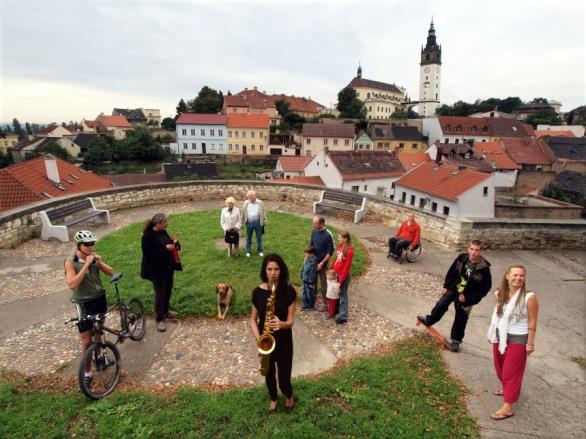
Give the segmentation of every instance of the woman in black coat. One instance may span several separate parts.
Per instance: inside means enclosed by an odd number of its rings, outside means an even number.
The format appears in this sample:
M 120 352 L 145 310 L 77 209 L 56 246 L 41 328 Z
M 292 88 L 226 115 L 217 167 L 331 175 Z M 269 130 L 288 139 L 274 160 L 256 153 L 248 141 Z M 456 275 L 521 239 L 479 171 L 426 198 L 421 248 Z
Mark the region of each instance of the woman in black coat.
M 177 314 L 169 310 L 169 303 L 173 285 L 173 275 L 176 268 L 176 262 L 174 258 L 174 250 L 179 250 L 180 246 L 177 240 L 170 237 L 166 230 L 168 225 L 167 217 L 161 213 L 157 213 L 151 220 L 147 221 L 144 227 L 141 245 L 142 251 L 141 278 L 152 281 L 155 293 L 155 304 L 156 324 L 158 331 L 162 332 L 166 330 L 166 326 L 164 321 L 168 316 Z

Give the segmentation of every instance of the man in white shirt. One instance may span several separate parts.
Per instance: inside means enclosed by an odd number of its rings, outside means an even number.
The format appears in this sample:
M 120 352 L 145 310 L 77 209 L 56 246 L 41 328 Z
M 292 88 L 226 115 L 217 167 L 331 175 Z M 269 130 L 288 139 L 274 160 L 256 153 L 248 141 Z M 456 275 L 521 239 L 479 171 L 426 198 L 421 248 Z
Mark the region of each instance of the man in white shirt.
M 247 233 L 246 246 L 246 256 L 250 257 L 253 232 L 256 234 L 257 248 L 259 256 L 263 257 L 262 229 L 266 222 L 266 213 L 262 201 L 256 198 L 256 194 L 253 190 L 249 190 L 247 194 L 247 200 L 243 203 L 242 212 L 241 211 L 243 222 L 246 226 Z

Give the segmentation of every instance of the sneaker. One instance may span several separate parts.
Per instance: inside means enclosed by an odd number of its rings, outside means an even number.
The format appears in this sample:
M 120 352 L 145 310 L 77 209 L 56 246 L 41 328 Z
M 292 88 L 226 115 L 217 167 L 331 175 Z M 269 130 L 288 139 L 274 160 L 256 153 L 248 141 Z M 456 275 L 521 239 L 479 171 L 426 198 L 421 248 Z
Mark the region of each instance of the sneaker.
M 93 376 L 91 375 L 84 375 L 83 379 L 85 387 L 88 388 L 90 387 L 93 380 Z
M 450 344 L 451 346 L 451 351 L 454 352 L 459 352 L 460 350 L 460 344 L 461 342 L 453 340 L 452 339 Z
M 250 257 L 251 255 L 248 251 L 246 254 L 246 257 Z
M 166 330 L 166 326 L 164 321 L 160 321 L 156 322 L 156 327 L 159 332 L 165 332 Z
M 259 252 L 258 256 L 259 254 L 259 257 L 264 257 L 264 256 L 263 252 Z
M 417 315 L 417 320 L 421 323 L 426 326 L 429 326 L 427 322 L 426 316 L 421 315 Z
M 344 324 L 348 321 L 344 319 L 342 319 L 338 317 L 335 322 L 337 323 L 335 324 Z

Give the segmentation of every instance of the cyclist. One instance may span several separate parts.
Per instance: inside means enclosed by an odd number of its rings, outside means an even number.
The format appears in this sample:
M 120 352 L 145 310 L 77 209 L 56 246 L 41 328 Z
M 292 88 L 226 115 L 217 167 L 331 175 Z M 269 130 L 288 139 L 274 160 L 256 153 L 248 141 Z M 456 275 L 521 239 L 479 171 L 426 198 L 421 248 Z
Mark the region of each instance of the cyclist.
M 92 343 L 92 334 L 93 322 L 89 320 L 82 320 L 84 316 L 107 312 L 106 292 L 99 275 L 100 271 L 109 276 L 113 275 L 113 269 L 102 260 L 101 256 L 93 252 L 94 245 L 97 240 L 91 231 L 81 230 L 75 234 L 76 252 L 64 261 L 67 284 L 72 290 L 71 302 L 75 304 L 79 319 L 78 326 L 81 338 L 82 355 Z M 92 378 L 90 370 L 91 365 L 86 365 L 85 379 L 89 384 Z

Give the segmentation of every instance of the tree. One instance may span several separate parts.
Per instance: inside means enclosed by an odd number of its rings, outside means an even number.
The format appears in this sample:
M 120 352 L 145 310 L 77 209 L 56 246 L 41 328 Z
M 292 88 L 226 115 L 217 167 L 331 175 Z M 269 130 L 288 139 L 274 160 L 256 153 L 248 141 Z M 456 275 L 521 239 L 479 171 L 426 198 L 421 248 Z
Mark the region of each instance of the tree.
M 340 118 L 366 119 L 366 110 L 362 101 L 359 100 L 356 92 L 352 87 L 347 87 L 338 92 L 338 101 L 337 108 L 340 113 Z
M 278 100 L 275 102 L 275 106 L 277 110 L 279 115 L 284 118 L 285 117 L 290 113 L 290 110 L 289 105 L 286 101 L 281 99 L 282 100 Z
M 24 134 L 21 126 L 17 118 L 14 118 L 13 121 L 13 126 L 14 132 L 19 138 L 19 139 L 23 137 Z
M 9 166 L 13 164 L 13 160 L 11 155 L 10 154 L 6 152 L 0 151 L 0 168 L 4 168 Z
M 175 121 L 182 113 L 188 112 L 188 107 L 183 98 L 181 98 L 176 108 L 176 111 L 177 113 L 175 117 Z
M 507 97 L 506 99 L 502 100 L 499 106 L 499 110 L 504 112 L 507 113 L 512 113 L 514 109 L 515 109 L 523 104 L 522 100 L 518 97 Z
M 108 161 L 112 160 L 112 146 L 106 137 L 102 136 L 98 136 L 92 143 L 85 154 L 84 159 L 85 164 L 90 168 L 104 161 Z
M 55 142 L 50 142 L 50 143 L 46 145 L 43 149 L 42 153 L 48 153 L 53 155 L 64 160 L 68 160 L 72 157 L 71 156 L 67 150 L 66 150 L 57 143 Z
M 176 128 L 176 123 L 175 119 L 170 117 L 167 117 L 162 120 L 162 128 L 166 130 L 173 130 L 173 132 Z
M 164 156 L 164 152 L 160 143 L 153 138 L 151 132 L 142 127 L 136 127 L 135 129 L 127 133 L 126 141 L 128 150 L 132 159 L 146 161 L 154 161 L 162 159 Z
M 552 109 L 548 109 L 546 110 L 542 110 L 528 116 L 526 120 L 527 124 L 531 124 L 535 129 L 539 124 L 551 125 L 561 125 L 561 119 L 559 115 Z
M 189 110 L 198 113 L 217 113 L 221 110 L 220 104 L 220 100 L 218 92 L 214 89 L 207 86 L 203 86 L 199 93 L 197 97 L 193 100 L 188 102 Z
M 28 122 L 26 122 L 25 127 L 26 132 L 28 135 L 32 135 L 33 133 L 31 126 Z
M 407 119 L 408 117 L 408 113 L 405 109 L 401 108 L 398 107 L 392 114 L 391 117 L 391 119 Z
M 218 95 L 219 103 L 219 108 L 223 110 L 224 96 L 222 92 L 223 91 L 219 91 Z

